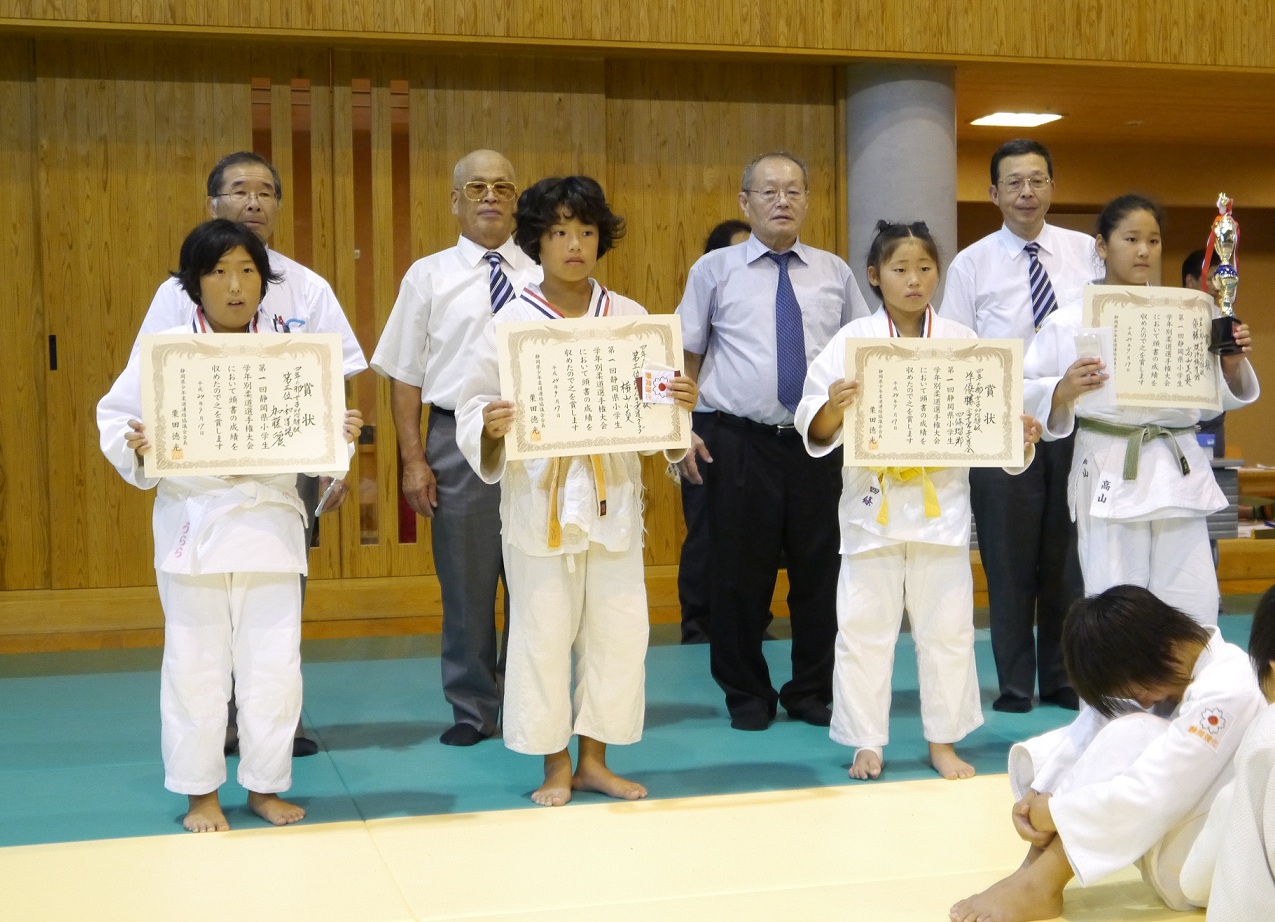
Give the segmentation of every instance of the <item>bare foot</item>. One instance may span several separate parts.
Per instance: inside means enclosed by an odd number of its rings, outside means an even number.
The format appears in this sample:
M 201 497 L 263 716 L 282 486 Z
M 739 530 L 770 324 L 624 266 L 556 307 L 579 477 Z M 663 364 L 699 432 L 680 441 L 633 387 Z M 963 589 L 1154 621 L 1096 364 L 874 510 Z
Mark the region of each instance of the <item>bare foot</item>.
M 959 902 L 950 909 L 949 918 L 954 922 L 1030 922 L 1055 919 L 1063 910 L 1063 890 L 1072 873 L 1060 841 L 1056 839 L 1047 849 L 1034 849 L 1022 866 L 1012 874 L 980 893 Z
M 879 750 L 871 748 L 863 748 L 856 751 L 853 762 L 849 769 L 849 777 L 858 780 L 874 780 L 880 776 L 883 766 L 882 754 Z
M 271 824 L 278 826 L 293 824 L 304 818 L 305 814 L 304 808 L 281 799 L 277 794 L 269 793 L 248 792 L 248 805 L 257 814 Z
M 189 808 L 182 824 L 186 830 L 197 833 L 227 831 L 230 827 L 220 806 L 218 792 L 214 791 L 204 795 L 188 795 Z
M 945 779 L 950 780 L 973 778 L 976 773 L 975 768 L 957 755 L 952 744 L 944 744 L 928 743 L 931 766 Z
M 530 797 L 536 803 L 543 806 L 562 806 L 569 802 L 572 796 L 572 765 L 569 751 L 565 749 L 560 752 L 544 756 L 544 783 Z
M 647 797 L 648 791 L 644 786 L 636 782 L 618 776 L 603 763 L 587 762 L 582 760 L 572 779 L 572 787 L 577 790 L 598 792 L 617 799 L 635 800 Z

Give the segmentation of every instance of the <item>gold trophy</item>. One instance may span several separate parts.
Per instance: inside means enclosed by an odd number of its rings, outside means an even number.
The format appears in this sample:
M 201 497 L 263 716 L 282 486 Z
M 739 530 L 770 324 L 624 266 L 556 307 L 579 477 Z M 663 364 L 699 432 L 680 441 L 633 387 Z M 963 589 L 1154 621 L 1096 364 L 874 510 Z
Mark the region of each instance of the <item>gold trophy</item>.
M 1200 274 L 1202 290 L 1208 291 L 1210 274 L 1209 269 L 1212 255 L 1215 251 L 1222 262 L 1211 275 L 1216 288 L 1215 298 L 1222 314 L 1212 321 L 1210 351 L 1219 355 L 1239 354 L 1243 350 L 1234 340 L 1234 324 L 1238 321 L 1233 310 L 1239 279 L 1235 258 L 1239 235 L 1239 225 L 1232 215 L 1232 200 L 1223 191 L 1217 199 L 1218 216 L 1214 221 L 1210 234 Z

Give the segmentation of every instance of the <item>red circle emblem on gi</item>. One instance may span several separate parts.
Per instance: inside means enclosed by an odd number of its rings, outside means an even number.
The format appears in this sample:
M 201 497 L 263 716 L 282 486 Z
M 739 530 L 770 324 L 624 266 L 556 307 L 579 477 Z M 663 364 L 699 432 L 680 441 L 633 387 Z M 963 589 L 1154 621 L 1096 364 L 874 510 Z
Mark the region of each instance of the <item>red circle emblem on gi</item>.
M 1220 709 L 1212 708 L 1207 708 L 1202 711 L 1201 716 L 1201 723 L 1204 728 L 1210 732 L 1215 734 L 1226 726 L 1226 718 Z

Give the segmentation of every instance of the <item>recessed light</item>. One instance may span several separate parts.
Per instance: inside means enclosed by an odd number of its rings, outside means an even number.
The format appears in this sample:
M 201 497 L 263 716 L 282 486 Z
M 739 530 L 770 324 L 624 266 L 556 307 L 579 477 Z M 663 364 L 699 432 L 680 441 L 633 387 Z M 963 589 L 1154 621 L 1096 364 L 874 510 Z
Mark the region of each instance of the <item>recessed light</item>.
M 973 121 L 969 124 L 980 126 L 1011 127 L 1037 127 L 1060 119 L 1062 116 L 1058 114 L 1040 113 L 1030 113 L 996 112 Z

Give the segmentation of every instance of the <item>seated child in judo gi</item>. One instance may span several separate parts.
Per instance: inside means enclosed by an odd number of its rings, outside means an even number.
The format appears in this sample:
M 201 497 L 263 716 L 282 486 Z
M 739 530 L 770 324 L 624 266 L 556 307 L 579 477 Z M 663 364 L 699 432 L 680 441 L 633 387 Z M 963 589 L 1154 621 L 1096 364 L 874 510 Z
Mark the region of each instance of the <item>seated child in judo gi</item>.
M 1209 922 L 1250 922 L 1275 918 L 1275 585 L 1268 589 L 1255 609 L 1249 643 L 1249 656 L 1266 700 L 1270 703 L 1250 725 L 1234 758 L 1234 780 L 1219 794 L 1210 811 L 1208 821 L 1191 850 L 1182 872 L 1182 889 L 1194 906 L 1207 904 Z
M 1072 724 L 1011 747 L 1008 773 L 1016 801 L 1011 814 L 1015 830 L 1030 846 L 1021 868 L 986 890 L 952 906 L 952 922 L 1013 922 L 1055 918 L 1063 909 L 1063 889 L 1073 876 L 1085 887 L 1132 864 L 1169 907 L 1183 911 L 1194 905 L 1182 888 L 1182 867 L 1217 795 L 1233 777 L 1233 759 L 1247 728 L 1266 705 L 1245 651 L 1223 640 L 1217 626 L 1204 626 L 1139 586 L 1120 585 L 1074 603 L 1065 621 L 1061 638 L 1068 675 L 1080 698 L 1088 704 Z
M 840 508 L 842 558 L 837 597 L 838 629 L 835 650 L 831 739 L 857 749 L 848 775 L 861 780 L 877 778 L 882 770 L 883 748 L 890 738 L 888 725 L 894 652 L 906 606 L 916 647 L 923 728 L 933 768 L 945 779 L 971 778 L 976 770 L 957 755 L 953 745 L 983 723 L 974 655 L 973 584 L 969 557 L 970 517 L 968 468 L 889 468 L 845 467 Z M 811 365 L 794 419 L 812 456 L 824 456 L 841 443 L 844 412 L 858 396 L 859 382 L 846 378 L 846 340 L 851 337 L 883 338 L 902 337 L 976 338 L 973 330 L 937 315 L 929 303 L 940 277 L 937 247 L 924 222 L 901 224 L 879 221 L 867 258 L 867 279 L 884 304 L 873 316 L 853 321 L 839 331 Z M 1030 462 L 1041 426 L 1024 416 L 1026 463 Z
M 570 801 L 573 790 L 589 790 L 632 801 L 647 795 L 644 786 L 614 774 L 605 763 L 606 746 L 640 740 L 644 715 L 644 663 L 649 631 L 642 548 L 641 460 L 636 452 L 626 452 L 507 462 L 503 440 L 520 408 L 500 397 L 495 324 L 489 327 L 463 390 L 457 416 L 457 443 L 473 467 L 487 483 L 501 481 L 501 514 L 505 569 L 510 596 L 510 625 L 504 697 L 503 735 L 508 749 L 544 757 L 544 782 L 531 796 L 539 805 L 560 806 Z M 498 312 L 494 323 L 644 315 L 641 305 L 609 291 L 589 276 L 599 259 L 623 232 L 623 220 L 612 212 L 598 183 L 587 176 L 544 179 L 522 193 L 516 210 L 515 242 L 543 268 L 544 282 L 532 285 Z M 670 385 L 676 404 L 689 413 L 695 406 L 699 390 L 688 376 L 679 376 Z M 580 738 L 574 773 L 568 743 L 573 734 Z M 670 452 L 667 459 L 678 461 L 685 452 Z
M 304 818 L 304 809 L 277 796 L 290 787 L 293 738 L 301 708 L 300 633 L 301 592 L 299 576 L 308 569 L 304 527 L 308 513 L 296 493 L 296 474 L 147 478 L 141 457 L 153 447 L 141 416 L 140 355 L 136 353 L 96 409 L 102 452 L 126 481 L 144 490 L 158 486 L 153 513 L 156 577 L 165 619 L 165 639 L 161 675 L 161 741 L 167 789 L 188 795 L 189 807 L 183 826 L 194 833 L 229 829 L 217 792 L 226 779 L 224 745 L 233 675 L 239 712 L 240 760 L 237 780 L 248 790 L 249 807 L 273 825 L 286 825 Z M 167 333 L 273 332 L 270 318 L 258 309 L 267 284 L 277 281 L 263 243 L 248 227 L 220 218 L 200 225 L 183 242 L 176 278 L 198 307 L 192 322 Z M 343 438 L 352 444 L 362 423 L 358 410 L 348 410 L 343 421 Z
M 1192 408 L 1126 408 L 1077 405 L 1078 398 L 1108 381 L 1101 358 L 1077 358 L 1076 335 L 1081 332 L 1083 299 L 1061 304 L 1043 323 L 1025 355 L 1025 406 L 1045 423 L 1045 440 L 1063 438 L 1077 430 L 1068 492 L 1072 515 L 1077 524 L 1079 557 L 1086 593 L 1093 594 L 1123 582 L 1143 586 L 1203 624 L 1216 624 L 1219 594 L 1205 518 L 1228 504 L 1213 475 L 1209 459 L 1197 442 L 1196 425 L 1204 414 Z M 1158 206 L 1142 196 L 1125 195 L 1111 201 L 1099 215 L 1096 251 L 1105 266 L 1101 284 L 1133 286 L 1160 283 L 1162 214 Z M 1252 344 L 1248 326 L 1236 323 L 1234 337 L 1244 352 L 1220 357 L 1223 410 L 1251 404 L 1259 395 L 1258 381 L 1247 356 Z

